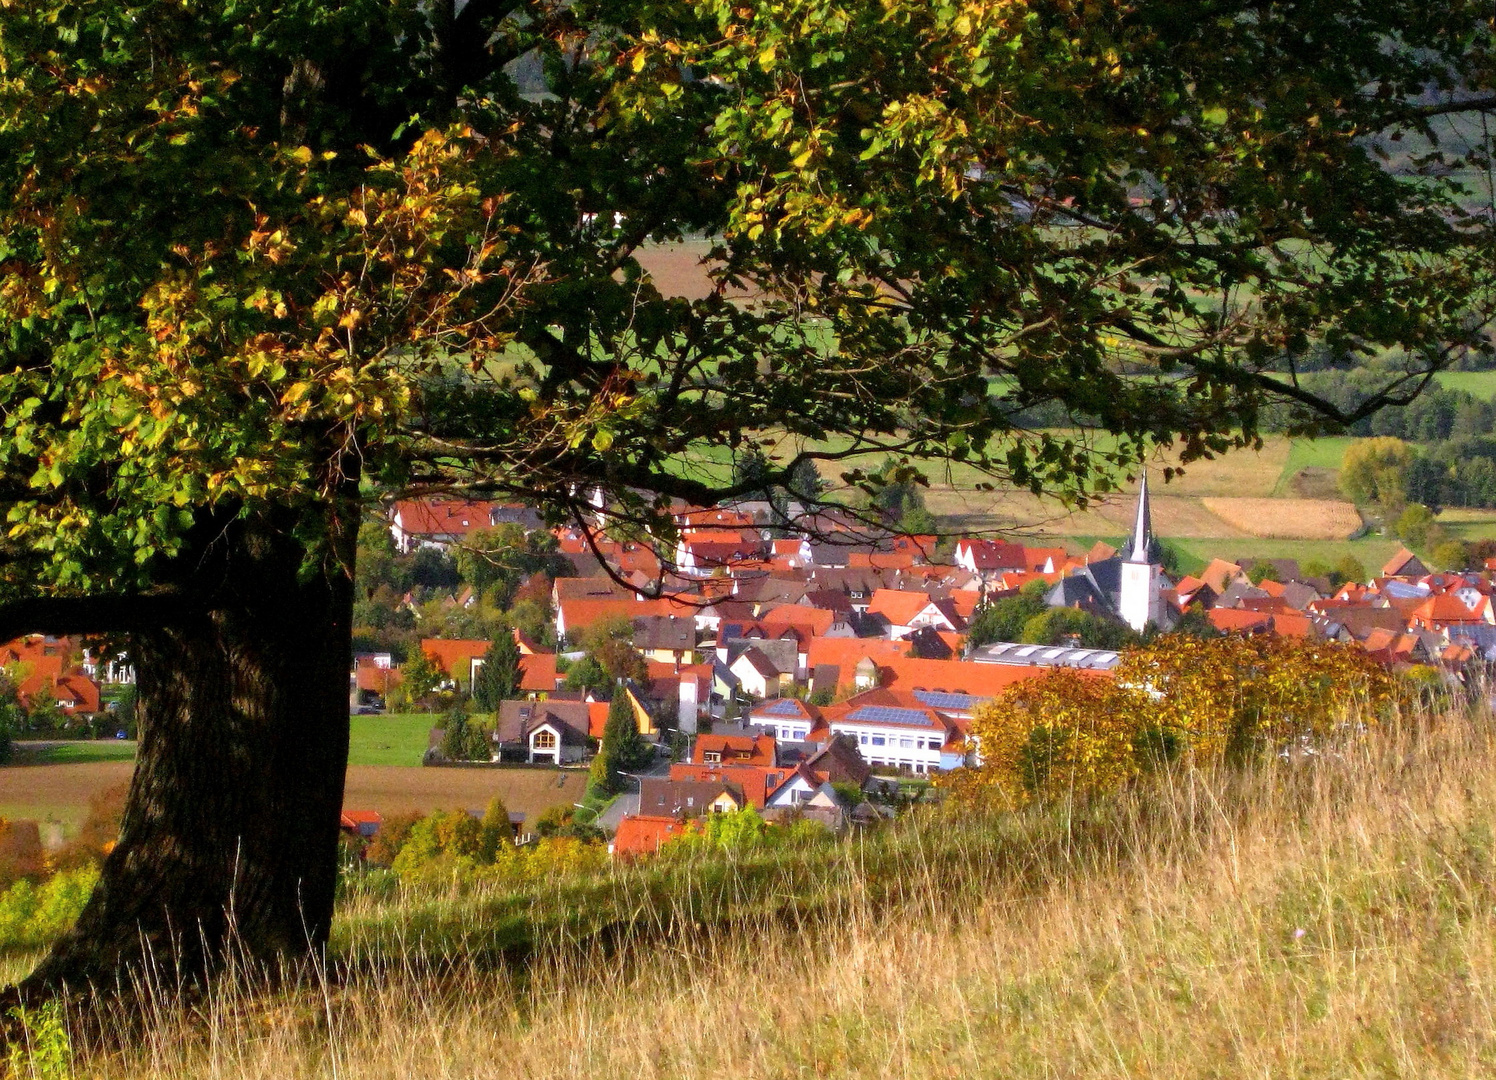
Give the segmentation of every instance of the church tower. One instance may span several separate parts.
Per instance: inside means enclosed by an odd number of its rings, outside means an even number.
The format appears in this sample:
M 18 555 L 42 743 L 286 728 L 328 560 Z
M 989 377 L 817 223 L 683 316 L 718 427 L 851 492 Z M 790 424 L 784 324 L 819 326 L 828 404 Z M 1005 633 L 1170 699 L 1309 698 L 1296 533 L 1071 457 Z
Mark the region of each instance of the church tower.
M 1162 623 L 1161 570 L 1153 563 L 1152 550 L 1154 542 L 1146 470 L 1139 496 L 1133 532 L 1122 553 L 1119 605 L 1119 612 L 1124 622 L 1140 633 L 1151 623 L 1157 625 Z

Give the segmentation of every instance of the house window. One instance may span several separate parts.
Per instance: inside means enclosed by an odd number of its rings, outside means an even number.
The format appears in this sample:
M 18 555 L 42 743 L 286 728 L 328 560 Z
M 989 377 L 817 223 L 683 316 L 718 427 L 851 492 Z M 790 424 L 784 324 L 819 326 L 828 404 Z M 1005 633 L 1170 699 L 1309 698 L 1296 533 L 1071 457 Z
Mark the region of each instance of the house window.
M 868 745 L 869 739 L 866 734 L 860 734 L 858 737 L 861 745 Z
M 721 753 L 717 751 L 707 751 L 702 754 L 704 762 L 710 764 L 720 764 L 722 757 Z
M 885 745 L 885 737 L 877 735 L 872 736 L 871 744 L 876 747 L 880 747 Z
M 906 738 L 901 738 L 900 743 L 901 748 L 910 748 L 914 746 L 915 742 L 913 739 L 905 737 Z
M 532 740 L 533 748 L 539 750 L 555 750 L 557 743 L 556 733 L 548 729 L 541 729 L 534 734 Z

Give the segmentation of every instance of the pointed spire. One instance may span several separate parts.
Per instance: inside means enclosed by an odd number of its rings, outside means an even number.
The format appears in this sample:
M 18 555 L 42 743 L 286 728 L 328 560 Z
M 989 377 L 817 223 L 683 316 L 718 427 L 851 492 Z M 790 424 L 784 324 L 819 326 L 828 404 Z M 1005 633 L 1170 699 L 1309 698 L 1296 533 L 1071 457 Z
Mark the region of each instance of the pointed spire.
M 1153 540 L 1150 505 L 1146 470 L 1144 470 L 1138 502 L 1134 527 L 1131 540 L 1128 546 L 1126 561 L 1133 562 L 1152 563 L 1150 552 Z

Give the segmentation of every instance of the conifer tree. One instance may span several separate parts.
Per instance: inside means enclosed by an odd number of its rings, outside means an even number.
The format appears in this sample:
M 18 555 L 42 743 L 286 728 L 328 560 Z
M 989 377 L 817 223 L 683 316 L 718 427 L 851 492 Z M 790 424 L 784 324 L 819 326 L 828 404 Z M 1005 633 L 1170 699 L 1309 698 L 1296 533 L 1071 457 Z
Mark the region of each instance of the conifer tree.
M 512 698 L 517 691 L 520 680 L 521 654 L 513 631 L 506 627 L 492 642 L 485 653 L 473 681 L 473 697 L 479 711 L 490 714 L 497 711 L 501 702 Z
M 480 824 L 477 859 L 480 863 L 489 864 L 494 862 L 501 847 L 512 844 L 514 839 L 513 830 L 506 805 L 499 796 L 494 796 L 488 804 Z

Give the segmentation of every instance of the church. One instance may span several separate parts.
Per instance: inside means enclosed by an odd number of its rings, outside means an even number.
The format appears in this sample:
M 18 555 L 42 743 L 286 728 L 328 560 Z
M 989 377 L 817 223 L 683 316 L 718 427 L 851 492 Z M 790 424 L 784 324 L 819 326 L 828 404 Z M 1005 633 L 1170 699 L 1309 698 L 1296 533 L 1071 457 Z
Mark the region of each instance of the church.
M 1161 566 L 1161 550 L 1153 531 L 1147 476 L 1145 471 L 1137 503 L 1133 528 L 1121 551 L 1102 558 L 1089 560 L 1087 565 L 1059 581 L 1045 597 L 1050 607 L 1077 607 L 1097 615 L 1117 620 L 1140 632 L 1151 626 L 1163 629 L 1171 629 L 1179 617 L 1174 607 L 1165 600 L 1164 591 L 1172 587 Z

